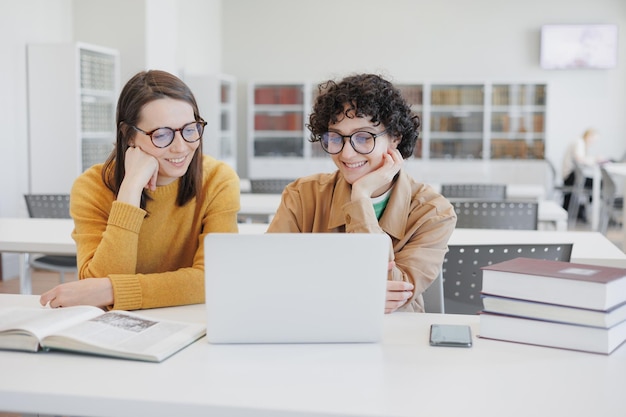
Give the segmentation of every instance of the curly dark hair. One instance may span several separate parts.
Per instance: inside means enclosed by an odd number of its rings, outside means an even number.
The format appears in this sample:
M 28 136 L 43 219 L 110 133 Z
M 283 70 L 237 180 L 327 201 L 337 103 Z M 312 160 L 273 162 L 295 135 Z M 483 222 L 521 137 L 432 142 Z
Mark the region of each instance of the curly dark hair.
M 310 142 L 320 141 L 322 134 L 328 131 L 330 125 L 338 122 L 340 114 L 346 117 L 361 117 L 370 116 L 372 123 L 377 125 L 382 123 L 391 135 L 400 138 L 398 149 L 405 160 L 412 155 L 419 134 L 420 120 L 402 96 L 399 90 L 393 86 L 390 82 L 375 74 L 359 74 L 346 77 L 338 82 L 330 80 L 318 85 L 319 94 L 316 99 L 307 126 L 311 133 Z

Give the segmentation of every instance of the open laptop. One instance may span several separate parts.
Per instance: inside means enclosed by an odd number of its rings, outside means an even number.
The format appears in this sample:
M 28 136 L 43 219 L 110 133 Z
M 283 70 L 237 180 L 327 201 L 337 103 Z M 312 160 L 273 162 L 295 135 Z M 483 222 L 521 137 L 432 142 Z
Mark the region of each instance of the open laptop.
M 382 334 L 389 250 L 389 239 L 385 234 L 306 233 L 234 234 L 211 233 L 205 237 L 205 266 L 207 321 L 207 337 L 210 343 L 323 343 L 378 342 Z

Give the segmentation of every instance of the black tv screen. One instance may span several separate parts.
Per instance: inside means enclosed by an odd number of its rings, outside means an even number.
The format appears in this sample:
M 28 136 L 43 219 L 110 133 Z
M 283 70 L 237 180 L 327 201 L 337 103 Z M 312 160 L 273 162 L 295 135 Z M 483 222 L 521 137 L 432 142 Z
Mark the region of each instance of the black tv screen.
M 540 66 L 545 69 L 608 69 L 617 67 L 617 56 L 618 26 L 613 24 L 597 24 L 571 25 L 554 24 L 541 26 Z

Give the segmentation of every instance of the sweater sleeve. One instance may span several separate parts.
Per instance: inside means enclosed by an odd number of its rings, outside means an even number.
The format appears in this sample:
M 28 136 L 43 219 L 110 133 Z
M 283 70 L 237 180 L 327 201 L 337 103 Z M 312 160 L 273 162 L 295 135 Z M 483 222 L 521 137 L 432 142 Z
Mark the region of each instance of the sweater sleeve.
M 198 303 L 204 302 L 204 236 L 210 232 L 237 232 L 236 220 L 239 209 L 239 193 L 238 178 L 232 169 L 226 169 L 214 160 L 211 166 L 216 168 L 205 171 L 201 202 L 178 207 L 170 202 L 165 206 L 153 206 L 155 211 L 151 213 L 151 224 L 146 222 L 148 212 L 134 206 L 115 201 L 112 192 L 102 183 L 99 174 L 87 173 L 78 178 L 72 190 L 72 216 L 75 222 L 73 237 L 76 241 L 79 270 L 79 278 L 95 277 L 100 278 L 108 277 L 112 283 L 114 294 L 114 305 L 109 308 L 129 310 Z

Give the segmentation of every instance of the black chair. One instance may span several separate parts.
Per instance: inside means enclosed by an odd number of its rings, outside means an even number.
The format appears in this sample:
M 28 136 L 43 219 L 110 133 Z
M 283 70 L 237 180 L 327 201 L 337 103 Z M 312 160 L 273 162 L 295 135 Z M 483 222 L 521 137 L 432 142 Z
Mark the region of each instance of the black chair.
M 537 230 L 538 226 L 538 202 L 534 201 L 530 202 L 517 201 L 467 200 L 449 200 L 454 207 L 457 217 L 457 228 L 505 229 L 526 230 Z
M 34 218 L 70 218 L 69 209 L 69 194 L 56 194 L 52 195 L 44 194 L 26 194 L 25 197 L 29 217 Z M 65 273 L 77 272 L 77 263 L 76 256 L 64 255 L 47 255 L 46 254 L 29 257 L 29 266 L 33 268 L 51 271 L 59 273 L 61 284 L 65 279 Z
M 285 187 L 290 183 L 294 181 L 293 179 L 250 179 L 251 193 L 268 194 L 281 194 Z
M 522 244 L 518 245 L 510 244 L 476 245 L 450 245 L 449 250 L 444 258 L 442 273 L 443 273 L 444 302 L 446 314 L 477 314 L 483 309 L 483 305 L 480 292 L 482 288 L 482 272 L 481 267 L 520 257 L 565 261 L 570 261 L 573 244 Z
M 588 217 L 591 213 L 591 203 L 590 205 L 592 189 L 586 186 L 587 178 L 583 169 L 583 166 L 574 161 L 574 183 L 572 188 L 568 206 L 567 208 L 568 214 L 568 228 L 574 228 L 578 220 L 578 216 L 581 206 L 585 208 L 585 213 Z
M 482 199 L 505 200 L 507 196 L 507 188 L 506 184 L 469 184 L 442 184 L 441 189 L 441 194 L 445 197 L 450 199 L 461 198 Z

